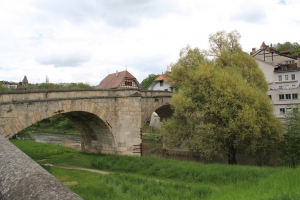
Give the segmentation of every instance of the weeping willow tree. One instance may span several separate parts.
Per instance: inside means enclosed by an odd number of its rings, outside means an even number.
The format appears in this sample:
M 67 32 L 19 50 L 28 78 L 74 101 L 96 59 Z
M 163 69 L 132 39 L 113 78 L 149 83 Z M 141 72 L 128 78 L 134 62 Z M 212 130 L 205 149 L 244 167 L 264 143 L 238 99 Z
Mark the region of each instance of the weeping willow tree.
M 170 66 L 171 71 L 167 73 L 168 81 L 177 89 L 174 94 L 171 101 L 174 111 L 174 116 L 163 123 L 162 130 L 166 135 L 166 144 L 171 147 L 185 146 L 203 158 L 209 159 L 214 156 L 222 157 L 227 156 L 228 164 L 237 164 L 236 155 L 241 145 L 245 147 L 247 153 L 256 155 L 259 164 L 266 163 L 271 152 L 275 149 L 282 139 L 282 124 L 273 114 L 273 108 L 266 94 L 267 86 L 264 76 L 254 59 L 243 52 L 238 42 L 240 35 L 235 31 L 229 33 L 219 32 L 209 37 L 210 47 L 209 51 L 201 51 L 197 48 L 193 49 L 187 47 L 181 50 L 179 60 Z

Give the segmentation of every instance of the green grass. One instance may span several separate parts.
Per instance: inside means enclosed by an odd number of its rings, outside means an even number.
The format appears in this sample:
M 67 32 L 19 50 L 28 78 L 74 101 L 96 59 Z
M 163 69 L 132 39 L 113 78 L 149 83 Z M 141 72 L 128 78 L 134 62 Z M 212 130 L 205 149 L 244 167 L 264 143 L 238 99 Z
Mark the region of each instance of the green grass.
M 207 199 L 211 200 L 220 199 L 232 200 L 236 199 L 251 200 L 255 199 L 270 200 L 289 200 L 300 199 L 300 169 L 294 169 L 282 167 L 275 168 L 269 167 L 241 166 L 233 166 L 217 164 L 205 164 L 148 157 L 134 157 L 110 155 L 85 154 L 77 150 L 62 146 L 25 141 L 11 140 L 15 145 L 39 163 L 49 163 L 64 166 L 75 166 L 98 169 L 108 171 L 113 173 L 105 175 L 85 171 L 61 169 L 50 167 L 44 167 L 62 182 L 71 181 L 77 182 L 79 184 L 67 186 L 86 200 L 93 199 Z M 42 159 L 47 159 L 43 161 L 37 161 Z

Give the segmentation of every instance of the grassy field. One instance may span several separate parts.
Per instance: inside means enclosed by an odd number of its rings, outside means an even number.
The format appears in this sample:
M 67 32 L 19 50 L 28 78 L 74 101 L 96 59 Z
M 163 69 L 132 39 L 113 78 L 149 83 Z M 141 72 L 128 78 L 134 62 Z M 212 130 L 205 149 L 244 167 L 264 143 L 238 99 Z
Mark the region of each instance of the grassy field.
M 300 199 L 300 170 L 281 167 L 276 168 L 266 167 L 244 166 L 233 166 L 217 164 L 205 164 L 150 157 L 135 157 L 108 155 L 104 155 L 86 154 L 74 149 L 62 146 L 15 140 L 10 141 L 41 165 L 48 163 L 60 166 L 74 166 L 102 170 L 112 172 L 109 174 L 99 174 L 91 172 L 69 169 L 63 169 L 52 167 L 43 167 L 46 169 L 76 193 L 86 200 L 101 199 L 205 199 L 251 200 L 255 199 L 270 200 L 292 200 Z

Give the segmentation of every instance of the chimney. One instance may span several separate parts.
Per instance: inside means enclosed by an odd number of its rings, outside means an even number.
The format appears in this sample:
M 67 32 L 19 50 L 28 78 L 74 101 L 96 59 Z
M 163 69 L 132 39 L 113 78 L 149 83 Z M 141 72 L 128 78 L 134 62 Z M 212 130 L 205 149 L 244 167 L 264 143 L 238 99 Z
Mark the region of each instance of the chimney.
M 252 48 L 252 52 L 251 50 L 250 55 L 253 55 L 255 53 L 256 49 L 257 48 Z
M 118 78 L 118 71 L 116 69 L 116 75 Z

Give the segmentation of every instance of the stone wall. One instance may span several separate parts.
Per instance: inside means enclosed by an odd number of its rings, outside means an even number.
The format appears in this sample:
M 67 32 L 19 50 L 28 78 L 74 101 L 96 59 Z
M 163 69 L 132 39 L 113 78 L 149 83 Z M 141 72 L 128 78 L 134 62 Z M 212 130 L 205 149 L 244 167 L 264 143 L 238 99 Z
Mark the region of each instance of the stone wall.
M 169 104 L 172 93 L 163 91 L 142 91 L 135 89 L 127 89 L 125 90 L 76 90 L 64 91 L 60 90 L 54 91 L 28 91 L 0 92 L 0 134 L 6 138 L 9 138 L 35 123 L 58 114 L 61 114 L 72 120 L 81 133 L 82 139 L 82 150 L 89 152 L 128 155 L 139 155 L 134 152 L 134 145 L 141 144 L 140 131 L 143 126 L 146 119 L 151 116 L 152 112 L 156 111 L 162 119 L 172 114 Z
M 1 149 L 0 154 L 0 199 L 3 200 L 40 199 L 63 200 L 77 200 L 82 199 L 80 197 L 65 186 L 58 180 L 41 167 L 30 158 L 12 144 L 8 140 L 4 138 L 0 135 L 0 145 Z

